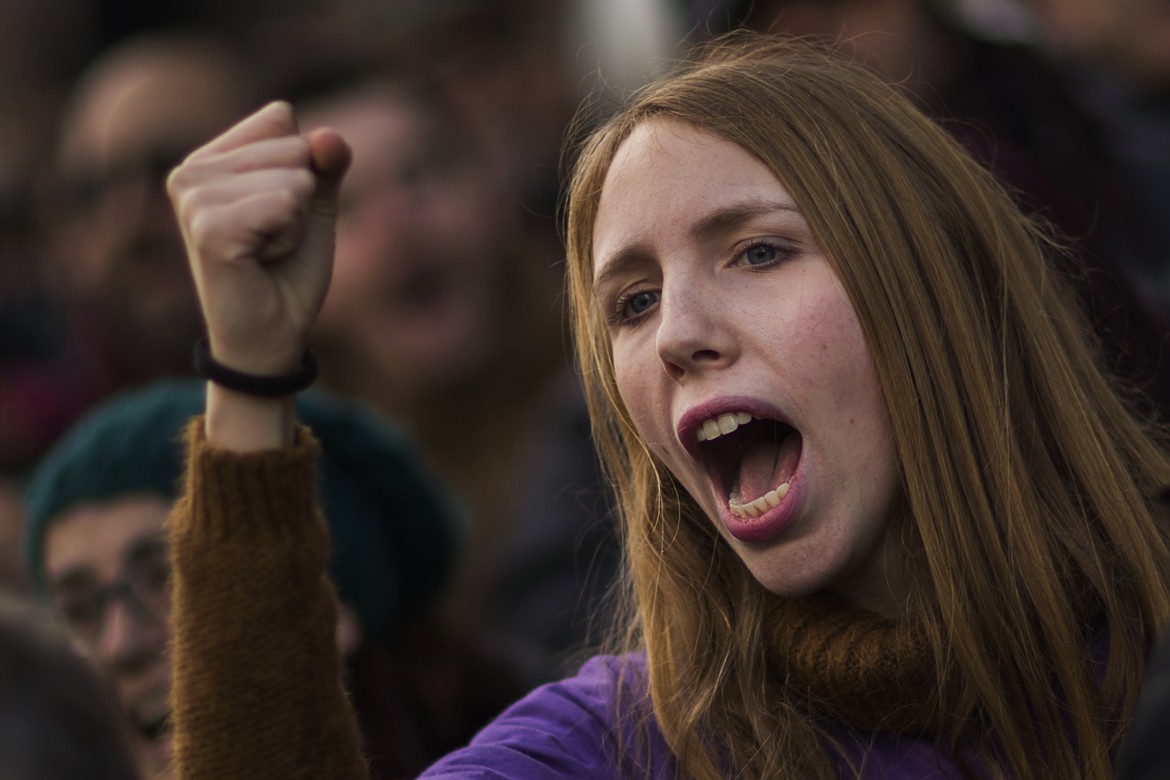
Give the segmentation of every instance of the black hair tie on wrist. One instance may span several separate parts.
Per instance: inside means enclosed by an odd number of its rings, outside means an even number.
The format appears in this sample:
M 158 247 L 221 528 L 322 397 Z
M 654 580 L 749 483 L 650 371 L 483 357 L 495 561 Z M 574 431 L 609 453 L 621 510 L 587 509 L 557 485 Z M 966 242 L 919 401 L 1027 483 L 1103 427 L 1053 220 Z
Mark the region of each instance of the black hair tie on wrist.
M 278 376 L 257 376 L 237 371 L 221 364 L 212 357 L 208 340 L 205 335 L 196 342 L 194 350 L 194 367 L 199 376 L 215 384 L 238 393 L 269 398 L 277 398 L 296 394 L 310 387 L 316 379 L 318 372 L 318 362 L 312 350 L 306 349 L 299 366 L 290 373 Z

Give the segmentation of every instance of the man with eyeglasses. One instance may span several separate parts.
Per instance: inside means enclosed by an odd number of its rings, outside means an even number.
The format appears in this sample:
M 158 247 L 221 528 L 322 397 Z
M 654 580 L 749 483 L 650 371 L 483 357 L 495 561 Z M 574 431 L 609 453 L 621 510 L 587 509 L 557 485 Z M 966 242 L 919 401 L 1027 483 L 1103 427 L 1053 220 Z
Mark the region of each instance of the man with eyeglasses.
M 473 734 L 487 718 L 523 690 L 506 682 L 518 670 L 475 654 L 476 650 L 429 631 L 437 594 L 451 577 L 460 530 L 459 512 L 443 488 L 421 464 L 407 438 L 368 408 L 310 392 L 297 399 L 297 416 L 311 428 L 323 451 L 319 461 L 320 498 L 333 541 L 330 573 L 343 604 L 337 645 L 345 661 L 355 705 L 377 776 L 409 776 Z M 25 553 L 35 590 L 46 599 L 77 645 L 113 682 L 140 754 L 145 778 L 169 778 L 171 670 L 168 655 L 168 556 L 164 528 L 182 471 L 181 433 L 203 406 L 203 383 L 171 380 L 117 397 L 96 408 L 53 447 L 34 472 L 26 489 L 28 523 Z M 468 710 L 464 698 L 474 698 L 483 711 Z M 232 630 L 208 620 L 208 632 Z
M 100 661 L 113 679 L 147 767 L 147 777 L 158 777 L 169 759 L 170 742 L 167 724 L 170 671 L 165 652 L 168 636 L 166 621 L 168 565 L 166 549 L 158 533 L 169 508 L 160 498 L 143 496 L 118 499 L 104 506 L 77 508 L 66 512 L 50 530 L 46 540 L 46 560 L 53 563 L 52 604 L 83 653 Z
M 167 726 L 171 673 L 166 651 L 169 636 L 167 617 L 169 567 L 163 527 L 172 503 L 174 457 L 149 444 L 148 429 L 131 430 L 125 440 L 106 440 L 100 428 L 88 436 L 84 423 L 41 464 L 28 492 L 30 567 L 36 587 L 65 625 L 77 648 L 106 674 L 115 687 L 139 755 L 145 778 L 166 778 L 171 748 Z

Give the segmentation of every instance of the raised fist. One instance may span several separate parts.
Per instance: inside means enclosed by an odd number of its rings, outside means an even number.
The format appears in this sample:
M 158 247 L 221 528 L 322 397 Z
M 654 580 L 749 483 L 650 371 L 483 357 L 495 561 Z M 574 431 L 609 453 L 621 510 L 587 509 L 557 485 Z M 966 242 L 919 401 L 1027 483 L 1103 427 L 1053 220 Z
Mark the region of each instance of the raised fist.
M 338 186 L 350 160 L 349 148 L 335 132 L 324 128 L 304 137 L 299 132 L 293 110 L 286 102 L 271 103 L 196 151 L 172 172 L 166 184 L 182 230 L 214 357 L 236 370 L 260 376 L 286 373 L 300 361 L 308 333 L 324 299 L 331 275 Z

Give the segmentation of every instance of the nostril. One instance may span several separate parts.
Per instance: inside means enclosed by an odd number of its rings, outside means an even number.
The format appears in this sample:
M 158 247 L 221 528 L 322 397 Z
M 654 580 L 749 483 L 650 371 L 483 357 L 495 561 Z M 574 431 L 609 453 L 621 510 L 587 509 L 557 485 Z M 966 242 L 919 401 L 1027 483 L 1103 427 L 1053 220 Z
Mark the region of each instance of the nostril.
M 665 369 L 669 377 L 673 380 L 677 381 L 681 380 L 685 373 L 684 369 L 674 362 L 664 360 L 663 363 Z
M 721 355 L 717 350 L 695 350 L 685 361 L 678 361 L 663 357 L 662 362 L 667 373 L 673 380 L 679 381 L 684 377 L 688 370 L 687 366 L 697 368 L 705 364 L 716 363 L 721 359 Z

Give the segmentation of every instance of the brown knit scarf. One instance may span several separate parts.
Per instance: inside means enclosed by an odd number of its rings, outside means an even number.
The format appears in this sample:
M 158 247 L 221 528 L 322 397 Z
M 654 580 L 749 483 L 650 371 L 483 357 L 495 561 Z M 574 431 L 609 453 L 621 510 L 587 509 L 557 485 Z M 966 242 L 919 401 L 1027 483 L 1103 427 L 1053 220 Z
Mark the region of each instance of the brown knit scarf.
M 883 730 L 901 733 L 937 733 L 946 708 L 930 647 L 924 631 L 914 621 L 898 622 L 862 609 L 832 595 L 817 595 L 798 599 L 784 599 L 777 613 L 772 645 L 776 667 L 794 704 L 814 715 L 838 720 L 864 730 Z

